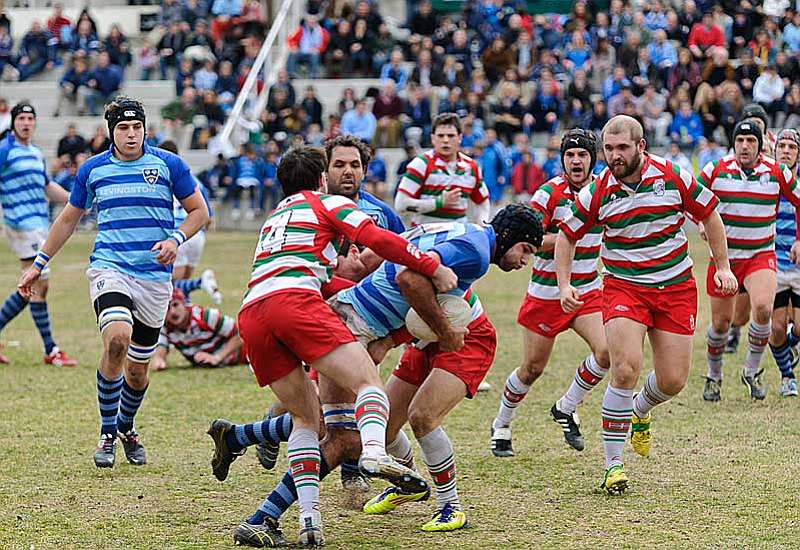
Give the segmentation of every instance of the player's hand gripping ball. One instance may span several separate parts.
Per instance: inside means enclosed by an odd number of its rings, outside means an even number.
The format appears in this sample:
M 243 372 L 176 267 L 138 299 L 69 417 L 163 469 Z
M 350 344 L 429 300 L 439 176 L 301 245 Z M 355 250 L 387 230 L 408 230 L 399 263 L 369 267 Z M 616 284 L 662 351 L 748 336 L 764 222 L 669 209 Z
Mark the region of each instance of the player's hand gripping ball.
M 471 322 L 471 307 L 463 297 L 447 294 L 438 294 L 436 298 L 444 313 L 447 319 L 453 327 L 464 328 Z M 420 340 L 432 342 L 438 340 L 437 334 L 426 324 L 415 310 L 410 309 L 406 316 L 406 327 L 412 335 Z

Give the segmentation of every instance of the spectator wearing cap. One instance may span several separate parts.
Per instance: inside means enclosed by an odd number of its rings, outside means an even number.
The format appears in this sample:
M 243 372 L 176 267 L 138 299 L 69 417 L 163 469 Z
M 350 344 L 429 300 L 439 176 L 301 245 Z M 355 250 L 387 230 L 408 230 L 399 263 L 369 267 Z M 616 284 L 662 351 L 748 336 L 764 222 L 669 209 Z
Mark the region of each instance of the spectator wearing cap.
M 66 102 L 78 110 L 78 114 L 84 113 L 84 105 L 78 106 L 78 93 L 80 89 L 87 86 L 89 79 L 89 70 L 88 61 L 86 57 L 82 55 L 77 55 L 73 57 L 70 65 L 64 73 L 59 81 L 59 97 L 53 117 L 59 117 Z
M 377 121 L 373 113 L 368 110 L 365 99 L 361 99 L 356 102 L 355 108 L 348 111 L 342 116 L 341 123 L 341 133 L 344 135 L 353 135 L 370 144 L 375 136 L 377 125 Z
M 688 38 L 687 45 L 693 56 L 697 59 L 703 59 L 709 55 L 708 51 L 712 46 L 725 47 L 725 39 L 723 31 L 714 21 L 713 13 L 708 11 L 703 14 L 701 22 L 694 24 Z
M 783 81 L 778 74 L 775 64 L 771 64 L 766 67 L 764 72 L 757 78 L 753 88 L 753 100 L 764 108 L 770 116 L 774 118 L 777 112 L 784 110 L 785 106 L 784 98 L 785 92 L 785 86 Z
M 19 72 L 19 81 L 22 82 L 33 76 L 42 72 L 46 69 L 49 70 L 54 66 L 54 49 L 51 44 L 51 36 L 49 32 L 42 28 L 40 21 L 34 20 L 29 31 L 24 35 L 18 51 L 18 58 L 16 67 Z
M 320 62 L 322 54 L 326 51 L 329 39 L 328 31 L 321 27 L 316 16 L 308 15 L 302 23 L 288 38 L 289 52 L 287 64 L 289 74 L 292 78 L 297 76 L 297 67 L 300 63 L 309 65 L 310 78 L 320 78 Z
M 672 141 L 679 143 L 682 148 L 692 149 L 696 146 L 699 139 L 703 134 L 703 125 L 700 117 L 692 108 L 690 101 L 683 101 L 680 105 L 680 109 L 674 115 L 669 130 Z
M 117 66 L 111 64 L 109 53 L 104 51 L 98 55 L 97 67 L 89 71 L 86 87 L 82 89 L 85 93 L 85 101 L 87 110 L 91 115 L 95 116 L 99 113 L 98 108 L 99 105 L 104 105 L 110 101 L 119 93 L 123 78 L 122 70 Z

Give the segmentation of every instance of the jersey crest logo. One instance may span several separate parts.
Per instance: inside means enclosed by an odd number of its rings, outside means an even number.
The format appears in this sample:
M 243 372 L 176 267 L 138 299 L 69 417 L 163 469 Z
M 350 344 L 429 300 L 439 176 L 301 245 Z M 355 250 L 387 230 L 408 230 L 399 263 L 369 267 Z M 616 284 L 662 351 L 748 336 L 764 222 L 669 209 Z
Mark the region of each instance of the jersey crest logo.
M 159 175 L 158 168 L 146 168 L 142 170 L 142 174 L 145 182 L 152 186 L 157 182 Z
M 665 192 L 665 182 L 662 180 L 658 180 L 654 182 L 653 189 L 655 195 L 658 196 L 663 196 Z
M 762 186 L 767 185 L 769 184 L 770 180 L 770 175 L 768 174 L 764 174 L 760 176 L 759 181 Z

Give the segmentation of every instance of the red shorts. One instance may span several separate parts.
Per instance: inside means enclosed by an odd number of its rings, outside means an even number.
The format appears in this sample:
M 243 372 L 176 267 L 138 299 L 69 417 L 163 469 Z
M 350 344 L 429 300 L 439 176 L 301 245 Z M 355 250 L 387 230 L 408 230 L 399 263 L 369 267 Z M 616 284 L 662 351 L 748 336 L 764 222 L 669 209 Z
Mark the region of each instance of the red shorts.
M 774 251 L 767 251 L 757 254 L 751 258 L 746 260 L 730 261 L 731 269 L 737 280 L 740 289 L 744 287 L 744 279 L 751 274 L 757 271 L 766 270 L 776 271 L 776 255 Z M 707 271 L 706 284 L 707 286 L 706 291 L 709 296 L 721 298 L 727 298 L 734 297 L 734 295 L 723 294 L 716 286 L 714 282 L 714 276 L 716 272 L 716 268 L 712 258 L 709 262 Z
M 603 289 L 603 312 L 604 324 L 613 318 L 622 317 L 634 320 L 648 327 L 676 334 L 693 335 L 695 330 L 697 311 L 697 290 L 694 278 L 663 288 L 643 286 L 624 281 L 613 277 L 605 277 Z
M 310 364 L 344 344 L 357 341 L 337 315 L 323 300 L 319 294 L 313 292 L 293 291 L 271 295 L 248 306 L 239 313 L 238 324 L 244 347 L 259 385 L 263 387 L 285 376 L 304 362 Z
M 420 386 L 433 369 L 440 369 L 453 374 L 467 385 L 466 395 L 470 398 L 477 392 L 478 387 L 491 367 L 495 356 L 497 343 L 496 330 L 485 314 L 468 325 L 469 333 L 465 338 L 465 346 L 457 352 L 440 352 L 437 343 L 432 343 L 421 349 L 408 345 L 392 375 L 414 386 Z
M 579 310 L 571 313 L 565 313 L 561 307 L 560 300 L 536 298 L 527 293 L 519 312 L 517 322 L 526 329 L 548 338 L 554 338 L 571 327 L 573 322 L 577 317 L 602 311 L 602 292 L 599 288 L 588 292 L 580 297 L 584 303 Z

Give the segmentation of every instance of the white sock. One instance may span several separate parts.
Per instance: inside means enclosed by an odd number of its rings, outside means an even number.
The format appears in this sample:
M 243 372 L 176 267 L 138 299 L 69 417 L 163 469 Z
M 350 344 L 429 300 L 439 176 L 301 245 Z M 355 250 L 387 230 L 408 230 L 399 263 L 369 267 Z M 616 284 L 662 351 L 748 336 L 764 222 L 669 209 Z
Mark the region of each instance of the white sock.
M 401 430 L 398 433 L 394 441 L 386 445 L 386 451 L 396 459 L 401 464 L 408 467 L 413 467 L 413 452 L 410 441 L 405 432 Z
M 436 490 L 437 501 L 440 509 L 448 503 L 457 509 L 461 509 L 456 488 L 456 471 L 452 444 L 441 425 L 428 434 L 418 439 L 422 450 L 423 458 L 434 483 Z
M 750 376 L 754 376 L 759 370 L 761 360 L 768 342 L 771 330 L 771 320 L 764 324 L 759 324 L 751 320 L 748 330 L 748 350 L 745 361 L 745 375 Z
M 721 383 L 723 376 L 722 370 L 723 366 L 723 355 L 728 336 L 727 333 L 720 333 L 715 331 L 713 326 L 709 325 L 707 333 L 707 377 Z
M 636 416 L 640 418 L 646 417 L 649 412 L 656 406 L 670 400 L 673 396 L 667 394 L 658 388 L 656 375 L 653 370 L 649 374 L 641 391 L 636 396 L 633 401 L 633 411 Z
M 361 439 L 363 454 L 378 455 L 386 455 L 385 438 L 389 412 L 389 402 L 384 390 L 376 386 L 368 386 L 358 393 L 355 404 L 355 415 Z
M 633 390 L 616 388 L 609 384 L 604 395 L 602 410 L 602 430 L 605 464 L 606 469 L 610 468 L 615 465 L 623 465 L 622 457 L 626 439 L 630 428 L 632 412 L 632 398 Z
M 493 428 L 509 427 L 516 413 L 516 409 L 529 391 L 530 386 L 523 383 L 519 378 L 517 374 L 519 369 L 515 369 L 507 378 L 501 399 L 497 416 L 494 421 Z
M 313 525 L 321 525 L 319 494 L 320 451 L 317 433 L 309 429 L 295 427 L 290 434 L 288 441 L 288 452 L 289 466 L 295 485 L 298 497 L 298 502 L 300 510 L 300 520 L 301 528 L 305 526 L 305 519 L 311 517 Z
M 604 377 L 607 373 L 609 369 L 600 367 L 595 358 L 594 354 L 591 354 L 583 360 L 577 369 L 572 382 L 567 391 L 561 399 L 558 405 L 559 410 L 566 413 L 573 413 L 586 396 Z

